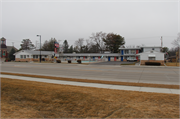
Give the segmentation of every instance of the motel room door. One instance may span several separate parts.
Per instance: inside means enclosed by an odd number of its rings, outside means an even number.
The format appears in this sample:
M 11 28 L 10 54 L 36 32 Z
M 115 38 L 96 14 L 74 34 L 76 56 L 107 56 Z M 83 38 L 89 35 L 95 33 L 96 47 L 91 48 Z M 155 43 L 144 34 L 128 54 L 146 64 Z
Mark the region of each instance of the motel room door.
M 121 61 L 123 61 L 123 56 L 121 56 Z
M 114 57 L 114 61 L 116 61 L 116 57 Z
M 110 61 L 110 57 L 108 57 L 108 61 Z

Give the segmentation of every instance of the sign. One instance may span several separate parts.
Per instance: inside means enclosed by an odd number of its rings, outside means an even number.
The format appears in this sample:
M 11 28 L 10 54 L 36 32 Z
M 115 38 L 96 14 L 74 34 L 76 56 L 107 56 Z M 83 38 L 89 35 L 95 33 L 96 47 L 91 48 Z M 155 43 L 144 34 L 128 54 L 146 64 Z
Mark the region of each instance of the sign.
M 55 47 L 58 48 L 59 47 L 59 43 L 58 42 L 54 42 Z
M 57 53 L 57 48 L 54 48 L 54 52 Z

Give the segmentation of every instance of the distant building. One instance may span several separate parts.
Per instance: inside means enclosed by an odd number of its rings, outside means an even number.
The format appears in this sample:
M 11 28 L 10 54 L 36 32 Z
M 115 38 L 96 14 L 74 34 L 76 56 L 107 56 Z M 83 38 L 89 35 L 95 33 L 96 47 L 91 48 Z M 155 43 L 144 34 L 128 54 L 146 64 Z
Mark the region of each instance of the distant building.
M 0 54 L 0 58 L 8 58 L 8 55 L 12 48 L 16 49 L 14 50 L 17 51 L 17 49 L 15 47 L 11 46 L 6 46 L 6 40 L 3 36 L 0 40 L 1 42 Z
M 164 63 L 164 54 L 166 53 L 161 52 L 161 46 L 145 46 L 141 47 L 141 50 L 142 52 L 135 55 L 139 56 L 140 60 L 140 64 L 143 65 L 147 64 L 145 63 L 153 62 L 157 62 L 161 64 L 162 66 Z

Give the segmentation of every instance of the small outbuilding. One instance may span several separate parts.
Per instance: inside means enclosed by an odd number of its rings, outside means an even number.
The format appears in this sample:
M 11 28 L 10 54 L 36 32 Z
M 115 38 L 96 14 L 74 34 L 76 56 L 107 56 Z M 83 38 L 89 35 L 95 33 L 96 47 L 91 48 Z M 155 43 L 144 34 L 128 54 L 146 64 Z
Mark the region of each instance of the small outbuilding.
M 161 65 L 164 65 L 164 53 L 163 52 L 159 52 L 154 50 L 151 50 L 149 51 L 137 54 L 136 55 L 140 57 L 140 64 L 143 65 L 155 63 L 157 63 Z

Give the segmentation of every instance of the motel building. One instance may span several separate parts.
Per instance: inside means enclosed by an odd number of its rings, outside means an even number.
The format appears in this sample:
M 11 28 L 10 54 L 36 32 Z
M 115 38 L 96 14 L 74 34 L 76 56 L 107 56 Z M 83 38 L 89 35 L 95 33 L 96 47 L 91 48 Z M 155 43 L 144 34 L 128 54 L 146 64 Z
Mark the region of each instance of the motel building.
M 56 53 L 55 55 L 54 51 L 41 51 L 41 57 L 42 61 L 54 61 L 54 57 L 56 57 L 62 61 L 66 61 L 70 60 L 72 61 L 76 61 L 80 59 L 83 61 L 87 61 L 91 62 L 100 61 L 140 61 L 140 64 L 144 66 L 145 62 L 158 62 L 162 64 L 164 63 L 164 53 L 161 52 L 161 46 L 140 46 L 142 47 L 134 48 L 122 48 L 118 49 L 121 51 L 118 53 L 112 53 L 108 52 L 100 53 L 62 53 Z M 22 50 L 20 51 L 15 53 L 15 61 L 24 61 L 28 62 L 33 61 L 39 61 L 40 57 L 40 51 L 26 50 Z

